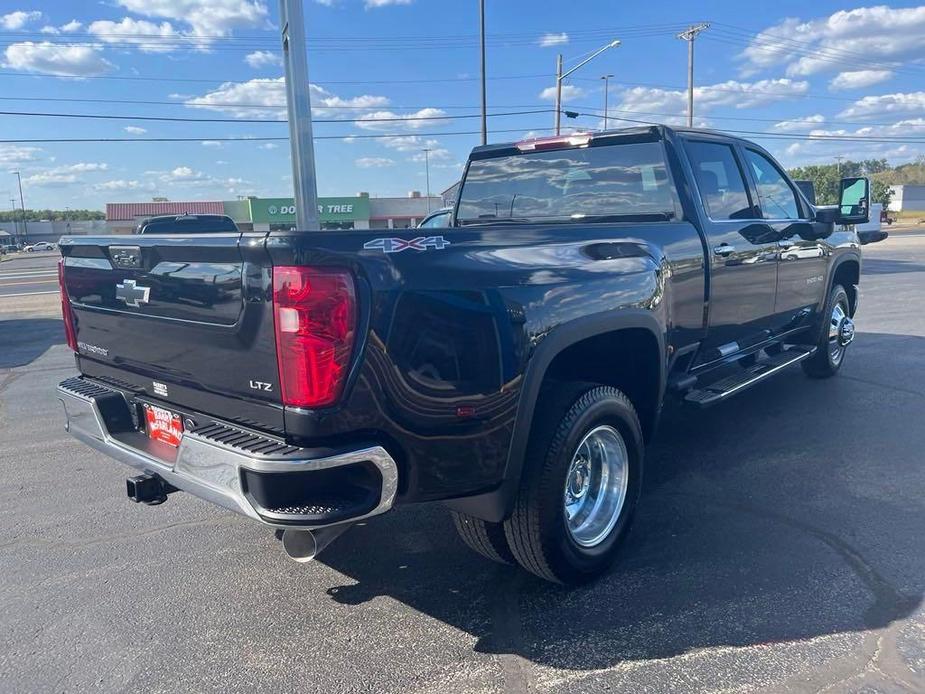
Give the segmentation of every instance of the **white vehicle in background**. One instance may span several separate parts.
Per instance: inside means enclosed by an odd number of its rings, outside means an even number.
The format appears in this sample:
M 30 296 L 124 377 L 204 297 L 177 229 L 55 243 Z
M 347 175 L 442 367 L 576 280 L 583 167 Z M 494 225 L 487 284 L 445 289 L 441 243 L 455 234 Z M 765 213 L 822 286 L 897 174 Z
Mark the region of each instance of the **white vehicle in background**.
M 23 250 L 26 252 L 51 251 L 56 250 L 56 245 L 52 243 L 48 242 L 37 242 L 37 243 L 25 246 Z

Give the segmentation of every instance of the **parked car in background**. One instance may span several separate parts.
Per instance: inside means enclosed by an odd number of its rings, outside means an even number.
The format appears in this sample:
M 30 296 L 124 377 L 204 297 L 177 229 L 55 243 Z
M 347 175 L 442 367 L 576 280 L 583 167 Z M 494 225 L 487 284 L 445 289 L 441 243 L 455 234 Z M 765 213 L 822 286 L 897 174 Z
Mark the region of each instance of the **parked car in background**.
M 37 242 L 37 243 L 25 246 L 23 250 L 26 252 L 53 251 L 57 248 L 56 244 L 48 242 Z
M 447 207 L 435 211 L 429 214 L 417 225 L 417 228 L 446 228 L 451 226 L 453 208 Z
M 152 217 L 140 223 L 136 228 L 135 234 L 197 234 L 230 232 L 235 233 L 239 231 L 235 223 L 231 217 L 224 215 L 198 214 L 200 215 L 183 214 L 185 215 L 169 215 Z

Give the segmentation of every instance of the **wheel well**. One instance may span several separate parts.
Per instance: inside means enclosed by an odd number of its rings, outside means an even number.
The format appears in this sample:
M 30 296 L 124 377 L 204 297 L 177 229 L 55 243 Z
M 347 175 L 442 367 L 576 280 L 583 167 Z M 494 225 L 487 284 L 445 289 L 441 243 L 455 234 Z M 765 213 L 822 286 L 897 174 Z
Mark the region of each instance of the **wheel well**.
M 627 328 L 590 337 L 567 347 L 554 358 L 544 376 L 544 381 L 589 382 L 607 385 L 617 388 L 627 395 L 635 407 L 647 442 L 654 431 L 660 404 L 660 355 L 657 338 L 648 330 L 640 328 Z
M 848 294 L 852 316 L 857 308 L 857 303 L 856 288 L 859 283 L 860 277 L 860 267 L 858 262 L 853 260 L 847 260 L 837 267 L 833 276 L 832 285 L 841 284 L 845 289 Z

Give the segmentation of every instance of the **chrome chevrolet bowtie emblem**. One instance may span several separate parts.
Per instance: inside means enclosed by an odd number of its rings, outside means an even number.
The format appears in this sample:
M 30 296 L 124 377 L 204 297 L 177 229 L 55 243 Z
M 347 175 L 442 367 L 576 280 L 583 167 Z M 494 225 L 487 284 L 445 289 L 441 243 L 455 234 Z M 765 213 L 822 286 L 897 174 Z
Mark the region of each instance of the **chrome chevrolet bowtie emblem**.
M 138 307 L 149 302 L 150 287 L 137 286 L 136 280 L 126 279 L 121 283 L 116 285 L 116 299 L 123 301 L 127 306 Z

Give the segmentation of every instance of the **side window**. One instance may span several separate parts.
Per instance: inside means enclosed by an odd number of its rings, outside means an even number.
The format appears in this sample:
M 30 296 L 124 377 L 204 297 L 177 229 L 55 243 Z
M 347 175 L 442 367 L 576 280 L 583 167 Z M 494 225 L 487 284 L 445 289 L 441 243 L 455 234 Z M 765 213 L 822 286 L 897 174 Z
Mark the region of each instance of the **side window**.
M 800 219 L 800 210 L 794 192 L 779 169 L 764 154 L 746 148 L 746 158 L 754 176 L 763 218 L 768 219 Z
M 685 146 L 692 164 L 703 204 L 710 218 L 714 220 L 743 219 L 753 218 L 757 216 L 749 199 L 745 182 L 731 146 L 717 143 L 688 141 Z

